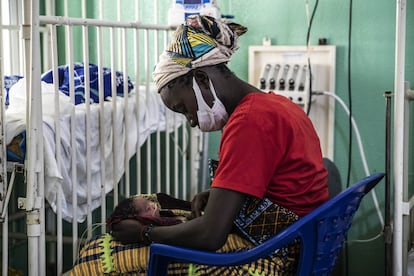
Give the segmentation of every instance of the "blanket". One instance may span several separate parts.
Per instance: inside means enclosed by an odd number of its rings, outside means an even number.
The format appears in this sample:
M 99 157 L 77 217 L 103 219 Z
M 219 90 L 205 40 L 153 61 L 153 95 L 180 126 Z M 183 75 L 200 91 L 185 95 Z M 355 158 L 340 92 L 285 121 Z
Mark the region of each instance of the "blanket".
M 124 82 L 125 80 L 123 72 L 116 71 L 113 77 L 110 68 L 102 67 L 103 91 L 103 98 L 106 99 L 112 96 L 112 77 L 114 80 L 116 89 L 115 94 L 118 96 L 123 96 L 131 91 L 134 87 L 129 77 L 127 77 L 127 82 L 128 92 L 124 94 Z M 83 63 L 75 63 L 73 67 L 74 82 L 75 104 L 84 103 L 86 99 L 85 92 L 86 85 L 85 82 L 86 77 L 85 74 L 85 67 Z M 88 68 L 89 70 L 89 77 L 90 99 L 91 103 L 99 103 L 99 67 L 94 64 L 89 64 Z M 58 83 L 59 90 L 68 96 L 70 95 L 70 71 L 68 65 L 62 65 L 57 67 Z M 49 70 L 42 75 L 41 80 L 47 83 L 53 83 L 53 71 Z

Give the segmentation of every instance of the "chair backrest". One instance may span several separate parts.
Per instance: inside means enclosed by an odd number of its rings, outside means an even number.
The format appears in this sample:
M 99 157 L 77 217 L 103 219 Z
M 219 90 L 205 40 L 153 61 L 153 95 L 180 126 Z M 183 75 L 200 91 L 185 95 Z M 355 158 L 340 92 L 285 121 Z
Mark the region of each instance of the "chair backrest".
M 331 199 L 342 191 L 342 187 L 341 178 L 339 171 L 339 170 L 333 161 L 332 161 L 328 158 L 324 157 L 323 159 L 323 163 L 328 173 L 328 177 L 327 175 L 328 180 L 329 198 Z
M 330 275 L 332 271 L 339 253 L 345 240 L 355 214 L 359 207 L 361 200 L 371 189 L 375 187 L 384 176 L 384 173 L 377 173 L 363 179 L 357 183 L 351 186 L 313 211 L 265 242 L 251 249 L 245 251 L 234 253 L 219 253 L 203 251 L 161 244 L 153 244 L 151 245 L 148 275 L 166 275 L 168 263 L 175 261 L 194 263 L 219 266 L 227 266 L 245 264 L 255 260 L 269 255 L 276 250 L 283 247 L 298 238 L 301 238 L 301 250 L 297 273 L 300 275 Z

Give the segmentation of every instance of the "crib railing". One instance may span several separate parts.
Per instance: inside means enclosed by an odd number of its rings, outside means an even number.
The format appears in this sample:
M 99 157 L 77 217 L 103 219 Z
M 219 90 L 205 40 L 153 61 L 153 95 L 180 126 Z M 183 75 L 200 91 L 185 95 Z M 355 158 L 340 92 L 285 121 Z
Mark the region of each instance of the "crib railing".
M 10 233 L 7 211 L 4 218 L 2 236 L 2 264 L 18 262 L 9 258 L 8 238 L 27 240 L 27 275 L 46 275 L 48 266 L 53 266 L 53 275 L 61 275 L 76 258 L 82 241 L 105 231 L 105 220 L 111 210 L 122 198 L 139 193 L 165 192 L 179 198 L 189 199 L 202 188 L 199 170 L 205 166 L 202 157 L 203 137 L 197 129 L 191 129 L 183 117 L 164 108 L 151 82 L 152 69 L 169 37 L 170 27 L 165 25 L 140 23 L 136 20 L 120 20 L 119 11 L 117 20 L 109 20 L 86 18 L 86 11 L 82 10 L 82 18 L 67 16 L 39 15 L 39 1 L 23 0 L 21 21 L 18 25 L 19 43 L 20 49 L 18 59 L 22 60 L 23 68 L 10 73 L 23 75 L 26 89 L 26 156 L 24 164 L 25 196 L 19 199 L 19 208 L 25 212 L 25 222 L 26 234 Z M 79 62 L 84 65 L 84 91 L 91 91 L 91 85 L 89 64 L 94 64 L 98 69 L 98 104 L 92 103 L 90 93 L 85 93 L 85 101 L 80 105 L 76 104 L 76 67 Z M 67 166 L 71 168 L 66 175 L 59 178 L 55 187 L 59 192 L 66 180 L 70 183 L 71 193 L 56 192 L 55 201 L 50 201 L 49 158 L 44 148 L 53 147 L 55 165 L 60 172 Z M 63 117 L 62 92 L 57 79 L 63 64 L 68 71 L 68 114 Z M 53 77 L 51 105 L 45 105 L 44 82 L 40 81 L 48 69 Z M 15 178 L 11 179 L 12 183 L 7 183 L 7 177 L 2 177 L 0 183 L 0 207 L 8 208 L 3 199 Z M 110 70 L 111 94 L 105 98 L 103 68 Z M 82 158 L 79 158 L 79 116 L 82 116 L 84 134 Z M 6 144 L 2 143 L 1 159 L 2 173 L 6 175 Z M 139 116 L 153 116 L 153 122 L 144 136 L 141 131 L 147 124 Z M 100 183 L 100 196 L 95 196 L 92 190 L 97 178 Z M 123 98 L 117 95 L 119 79 L 125 80 L 121 86 L 124 92 Z M 4 127 L 7 114 L 2 108 L 0 126 Z M 134 86 L 133 92 L 127 97 L 129 89 L 128 77 Z M 2 31 L 0 37 L 0 52 L 4 49 L 2 39 L 6 34 Z M 70 198 L 71 219 L 67 214 L 66 205 Z M 44 137 L 46 132 L 53 136 L 52 143 Z M 78 200 L 80 191 L 84 191 L 85 200 Z M 71 156 L 69 165 L 61 153 Z M 109 130 L 103 128 L 109 121 L 113 122 Z M 81 175 L 77 168 L 84 167 L 85 173 Z M 110 138 L 110 149 L 103 141 Z M 99 125 L 99 131 L 93 133 L 94 125 Z M 7 274 L 7 265 L 3 265 L 3 275 Z M 98 176 L 91 173 L 97 165 Z M 62 146 L 62 140 L 68 141 L 67 147 Z M 4 79 L 4 72 L 0 69 L 0 78 Z M 114 72 L 120 72 L 119 78 Z M 85 187 L 78 184 L 85 182 Z M 46 119 L 45 112 L 50 114 Z

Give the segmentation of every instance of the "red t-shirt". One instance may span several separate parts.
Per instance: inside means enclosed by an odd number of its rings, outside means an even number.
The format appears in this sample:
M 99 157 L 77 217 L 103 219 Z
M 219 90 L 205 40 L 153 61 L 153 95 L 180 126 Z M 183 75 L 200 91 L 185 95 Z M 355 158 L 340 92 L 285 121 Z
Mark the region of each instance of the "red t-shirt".
M 320 205 L 328 199 L 327 172 L 323 164 L 319 139 L 311 121 L 302 109 L 285 97 L 271 93 L 251 93 L 244 97 L 231 115 L 224 129 L 220 143 L 219 156 L 219 164 L 211 186 L 229 189 L 261 198 L 266 197 L 275 203 L 289 209 L 301 217 Z

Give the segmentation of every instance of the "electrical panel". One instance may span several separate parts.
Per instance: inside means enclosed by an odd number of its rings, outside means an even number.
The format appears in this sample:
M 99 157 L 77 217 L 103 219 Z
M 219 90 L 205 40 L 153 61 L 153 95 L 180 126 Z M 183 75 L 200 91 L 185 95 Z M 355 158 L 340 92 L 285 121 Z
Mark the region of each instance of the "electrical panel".
M 320 138 L 322 151 L 324 156 L 333 159 L 334 110 L 334 99 L 326 95 L 321 95 L 314 92 L 324 92 L 335 93 L 335 61 L 336 59 L 335 46 L 322 46 L 249 46 L 249 83 L 264 91 L 270 91 L 285 96 L 301 107 L 310 117 Z

